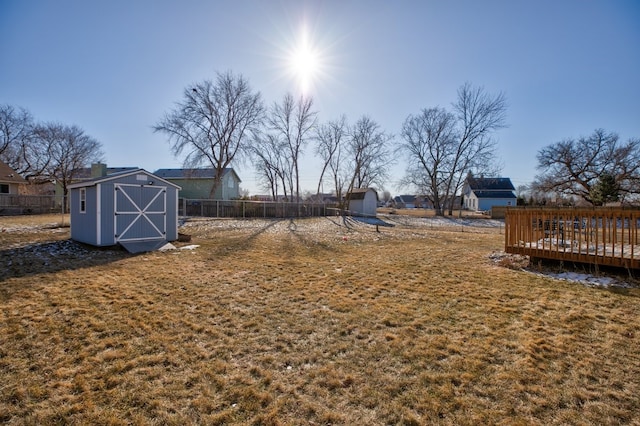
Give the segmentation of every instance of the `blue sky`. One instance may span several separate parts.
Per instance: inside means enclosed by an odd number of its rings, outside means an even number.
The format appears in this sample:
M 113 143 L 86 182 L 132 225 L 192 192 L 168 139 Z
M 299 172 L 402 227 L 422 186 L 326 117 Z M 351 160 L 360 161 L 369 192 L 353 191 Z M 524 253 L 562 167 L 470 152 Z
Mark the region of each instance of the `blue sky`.
M 405 118 L 427 107 L 450 107 L 460 86 L 467 81 L 492 93 L 504 92 L 508 100 L 507 127 L 495 134 L 504 176 L 510 177 L 516 186 L 532 182 L 536 172 L 536 154 L 541 148 L 566 138 L 587 135 L 597 128 L 618 132 L 623 140 L 640 137 L 640 0 L 375 1 L 270 1 L 56 0 L 0 0 L 0 102 L 28 109 L 37 120 L 76 124 L 102 143 L 110 166 L 137 166 L 153 171 L 159 168 L 180 167 L 182 161 L 173 157 L 165 135 L 152 133 L 151 127 L 180 100 L 185 86 L 215 77 L 215 72 L 231 70 L 246 77 L 268 105 L 280 100 L 286 92 L 299 93 L 299 78 L 291 73 L 288 58 L 305 34 L 317 57 L 318 69 L 309 89 L 322 122 L 346 115 L 351 124 L 366 114 L 398 138 Z M 302 166 L 302 188 L 316 189 L 320 166 L 309 145 Z M 251 164 L 236 164 L 243 186 L 252 193 L 260 192 Z M 400 158 L 386 188 L 394 194 L 409 191 L 396 185 L 405 172 Z

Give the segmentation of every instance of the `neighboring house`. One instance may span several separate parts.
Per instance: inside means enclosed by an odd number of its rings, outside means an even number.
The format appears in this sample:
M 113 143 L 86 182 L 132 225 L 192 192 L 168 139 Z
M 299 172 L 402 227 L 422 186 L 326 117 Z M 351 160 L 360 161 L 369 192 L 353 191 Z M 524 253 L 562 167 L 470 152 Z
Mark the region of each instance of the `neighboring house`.
M 119 244 L 131 252 L 150 251 L 178 238 L 178 192 L 180 187 L 156 176 L 142 169 L 133 169 L 85 180 L 69 185 L 70 198 L 71 236 L 73 240 L 97 246 L 108 246 Z
M 411 209 L 416 208 L 416 196 L 414 195 L 402 195 L 394 197 L 393 201 L 396 208 L 404 208 Z
M 372 188 L 358 188 L 360 189 L 355 189 L 346 195 L 346 197 L 349 201 L 349 205 L 348 209 L 351 213 L 351 215 L 358 216 L 376 216 L 376 213 L 378 201 L 378 196 L 376 191 Z
M 495 206 L 516 206 L 516 201 L 515 188 L 509 178 L 476 178 L 468 176 L 463 186 L 462 192 L 464 199 L 464 208 L 468 210 L 477 211 L 489 211 Z
M 107 167 L 107 165 L 103 163 L 94 163 L 89 167 L 74 169 L 72 173 L 73 178 L 71 184 L 73 184 L 85 181 L 99 177 L 102 177 L 127 171 L 137 170 L 137 167 Z M 62 186 L 59 182 L 55 182 L 55 196 L 63 196 L 63 191 Z
M 27 184 L 27 181 L 4 162 L 0 161 L 0 194 L 18 194 L 20 186 Z
M 203 168 L 201 169 L 159 169 L 154 172 L 155 175 L 181 187 L 180 198 L 193 199 L 205 199 L 228 200 L 236 199 L 240 198 L 240 179 L 232 167 L 223 169 L 222 182 L 212 197 L 211 192 L 214 182 L 213 180 L 215 172 L 213 168 Z

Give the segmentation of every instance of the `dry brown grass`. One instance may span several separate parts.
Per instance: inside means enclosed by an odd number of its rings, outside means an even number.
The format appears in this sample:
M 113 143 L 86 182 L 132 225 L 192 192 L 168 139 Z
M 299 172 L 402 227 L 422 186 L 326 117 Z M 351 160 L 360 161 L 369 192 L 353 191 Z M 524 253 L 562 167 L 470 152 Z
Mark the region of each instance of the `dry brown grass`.
M 572 424 L 589 425 L 640 424 L 640 331 L 640 300 L 635 290 L 609 291 L 551 279 L 495 265 L 487 256 L 503 247 L 504 236 L 495 231 L 467 233 L 408 226 L 375 229 L 363 226 L 347 228 L 337 220 L 319 219 L 330 223 L 317 232 L 312 225 L 318 221 L 268 222 L 197 221 L 184 228 L 200 247 L 194 251 L 158 252 L 133 256 L 120 251 L 93 249 L 66 242 L 68 231 L 14 229 L 0 234 L 0 338 L 0 424 L 364 424 L 379 425 Z M 8 228 L 10 219 L 0 218 L 0 227 Z

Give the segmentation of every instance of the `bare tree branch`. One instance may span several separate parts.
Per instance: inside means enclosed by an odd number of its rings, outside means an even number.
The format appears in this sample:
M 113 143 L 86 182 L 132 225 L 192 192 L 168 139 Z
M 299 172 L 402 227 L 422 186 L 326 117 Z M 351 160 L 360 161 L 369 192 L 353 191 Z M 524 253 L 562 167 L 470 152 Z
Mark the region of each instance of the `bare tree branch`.
M 453 105 L 453 114 L 442 108 L 425 109 L 417 116 L 409 116 L 403 126 L 402 134 L 404 141 L 399 150 L 405 153 L 409 159 L 405 177 L 402 182 L 410 185 L 423 192 L 426 197 L 432 201 L 437 215 L 443 215 L 445 207 L 452 214 L 455 195 L 461 188 L 467 173 L 472 172 L 480 173 L 489 172 L 496 173 L 499 168 L 495 159 L 496 144 L 491 137 L 494 132 L 505 127 L 506 111 L 506 99 L 502 93 L 492 97 L 480 87 L 475 89 L 468 82 L 458 90 L 458 99 Z
M 543 172 L 536 177 L 532 187 L 539 192 L 555 193 L 570 196 L 574 196 L 590 204 L 595 203 L 592 197 L 594 187 L 604 175 L 612 176 L 620 192 L 621 198 L 637 196 L 640 192 L 640 139 L 631 139 L 625 144 L 619 142 L 618 134 L 601 129 L 597 129 L 589 136 L 576 139 L 566 139 L 543 148 L 537 154 L 538 163 L 537 168 Z
M 267 119 L 270 129 L 277 137 L 283 141 L 286 148 L 287 160 L 282 166 L 288 170 L 284 173 L 288 179 L 289 193 L 299 201 L 300 197 L 299 159 L 309 138 L 309 134 L 316 124 L 316 112 L 312 111 L 313 103 L 313 99 L 301 97 L 297 102 L 291 94 L 286 94 L 281 103 L 274 103 Z
M 342 174 L 341 164 L 343 145 L 347 136 L 347 123 L 346 116 L 343 115 L 340 119 L 318 126 L 316 133 L 316 139 L 317 143 L 315 152 L 319 155 L 323 162 L 318 184 L 317 193 L 320 193 L 324 177 L 328 169 L 331 173 L 335 194 L 338 199 L 341 199 L 344 188 L 343 187 L 345 180 Z

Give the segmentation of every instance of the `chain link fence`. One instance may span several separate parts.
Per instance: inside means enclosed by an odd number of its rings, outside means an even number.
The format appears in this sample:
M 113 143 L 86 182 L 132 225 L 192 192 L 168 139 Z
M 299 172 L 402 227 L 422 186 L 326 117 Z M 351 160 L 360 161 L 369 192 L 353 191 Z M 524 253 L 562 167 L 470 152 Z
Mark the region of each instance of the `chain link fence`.
M 58 213 L 63 211 L 63 197 L 51 195 L 28 195 L 6 194 L 0 194 L 0 215 L 13 215 L 36 214 Z
M 199 199 L 185 199 L 181 198 L 179 201 L 179 216 L 194 216 L 220 218 L 278 218 L 301 217 L 314 217 L 331 215 L 335 215 L 339 210 L 337 204 L 319 203 L 295 202 L 252 201 L 246 200 L 221 200 Z

